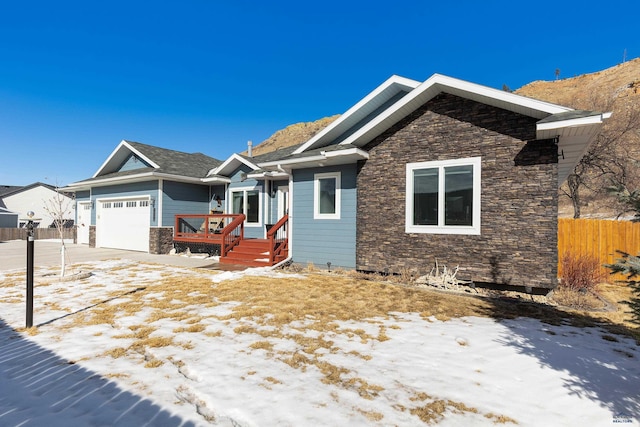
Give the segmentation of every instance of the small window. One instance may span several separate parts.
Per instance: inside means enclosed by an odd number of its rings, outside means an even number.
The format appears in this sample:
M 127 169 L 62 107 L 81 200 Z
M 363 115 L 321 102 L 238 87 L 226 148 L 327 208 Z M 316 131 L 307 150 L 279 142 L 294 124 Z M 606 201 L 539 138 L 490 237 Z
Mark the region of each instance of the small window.
M 111 202 L 104 202 L 102 205 L 103 208 L 111 208 L 112 206 Z
M 341 175 L 338 171 L 334 173 L 323 173 L 314 175 L 314 219 L 340 219 L 341 183 Z
M 123 206 L 123 202 L 113 202 L 113 208 L 122 208 Z
M 126 206 L 127 208 L 136 207 L 137 205 L 137 201 L 128 201 L 126 202 Z
M 91 210 L 91 205 L 87 203 L 88 204 L 84 204 L 83 206 L 83 210 Z
M 407 164 L 406 175 L 407 190 L 406 195 L 406 217 L 405 232 L 410 233 L 461 234 L 480 235 L 480 197 L 481 159 L 477 157 L 457 160 L 425 162 Z
M 149 200 L 141 200 L 139 206 L 142 207 L 148 207 L 149 205 Z

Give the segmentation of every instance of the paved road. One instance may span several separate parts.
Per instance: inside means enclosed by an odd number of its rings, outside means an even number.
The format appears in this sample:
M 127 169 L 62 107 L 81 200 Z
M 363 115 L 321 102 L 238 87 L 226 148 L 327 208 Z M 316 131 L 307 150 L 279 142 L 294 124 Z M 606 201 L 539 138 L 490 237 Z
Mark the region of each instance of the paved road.
M 102 248 L 91 248 L 85 245 L 66 243 L 67 264 L 110 259 L 127 259 L 168 265 L 199 268 L 203 267 L 217 269 L 218 263 L 211 260 L 175 255 L 155 255 L 141 252 Z M 12 241 L 0 241 L 0 270 L 26 268 L 26 258 L 27 244 L 26 240 L 14 240 Z M 55 265 L 60 265 L 60 249 L 61 245 L 59 241 L 45 240 L 35 240 L 34 245 L 34 266 Z

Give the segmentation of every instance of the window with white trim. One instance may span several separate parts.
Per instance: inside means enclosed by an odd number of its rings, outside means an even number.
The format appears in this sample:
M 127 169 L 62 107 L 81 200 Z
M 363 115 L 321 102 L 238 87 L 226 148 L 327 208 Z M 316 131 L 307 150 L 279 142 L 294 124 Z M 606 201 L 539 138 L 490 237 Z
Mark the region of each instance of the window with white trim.
M 261 187 L 254 187 L 252 188 L 239 188 L 231 189 L 231 212 L 235 214 L 243 213 L 246 217 L 245 224 L 250 225 L 261 226 L 262 211 L 261 202 Z
M 407 186 L 406 201 L 405 232 L 410 233 L 458 234 L 480 235 L 481 187 L 481 157 L 468 158 L 452 160 L 411 163 L 406 165 L 406 180 Z
M 341 182 L 341 172 L 332 172 L 330 173 L 320 173 L 314 175 L 314 219 L 340 219 Z

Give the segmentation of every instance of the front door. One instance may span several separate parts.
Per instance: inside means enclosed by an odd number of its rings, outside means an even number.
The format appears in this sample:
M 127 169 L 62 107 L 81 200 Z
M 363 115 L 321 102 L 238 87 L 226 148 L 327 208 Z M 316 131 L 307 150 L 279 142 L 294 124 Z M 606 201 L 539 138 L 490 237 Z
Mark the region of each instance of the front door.
M 76 209 L 77 215 L 77 244 L 89 244 L 89 232 L 91 221 L 91 202 L 78 202 Z
M 288 185 L 284 186 L 278 186 L 277 195 L 278 204 L 277 213 L 277 220 L 281 219 L 284 215 L 288 214 L 289 206 L 289 189 Z

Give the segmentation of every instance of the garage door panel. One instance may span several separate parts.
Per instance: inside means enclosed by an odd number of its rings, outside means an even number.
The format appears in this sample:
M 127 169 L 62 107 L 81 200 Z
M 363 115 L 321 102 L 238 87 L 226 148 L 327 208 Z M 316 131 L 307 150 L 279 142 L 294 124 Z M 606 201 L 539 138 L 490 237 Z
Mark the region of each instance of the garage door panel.
M 100 201 L 99 206 L 97 225 L 97 246 L 103 247 L 143 251 L 147 253 L 149 246 L 150 209 L 147 199 L 128 199 L 124 200 L 116 200 Z

